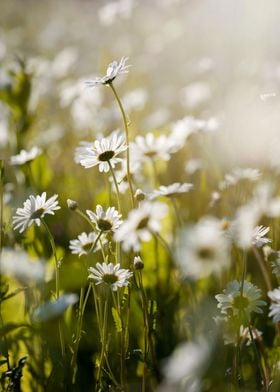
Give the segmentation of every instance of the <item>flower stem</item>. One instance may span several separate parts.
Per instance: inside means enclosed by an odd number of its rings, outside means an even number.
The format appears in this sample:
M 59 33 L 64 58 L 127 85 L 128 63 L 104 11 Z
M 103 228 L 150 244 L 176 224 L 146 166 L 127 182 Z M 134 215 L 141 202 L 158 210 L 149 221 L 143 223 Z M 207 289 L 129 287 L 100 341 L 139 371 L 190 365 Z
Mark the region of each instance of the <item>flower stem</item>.
M 129 186 L 132 205 L 134 207 L 135 207 L 135 203 L 133 191 L 131 176 L 130 167 L 130 162 L 129 141 L 129 136 L 128 123 L 126 115 L 121 101 L 112 82 L 110 82 L 109 85 L 110 86 L 117 101 L 120 110 L 122 115 L 125 130 L 127 147 L 126 156 L 127 177 L 127 178 Z
M 55 243 L 53 236 L 49 228 L 44 219 L 41 220 L 47 232 L 50 242 L 52 250 L 56 265 L 56 279 L 55 277 L 56 285 L 56 290 L 55 288 L 56 294 L 56 299 L 58 299 L 60 294 L 60 274 L 61 260 L 58 260 Z M 59 333 L 62 357 L 64 358 L 65 354 L 65 344 L 64 340 L 63 331 L 61 320 L 59 320 Z
M 108 162 L 112 176 L 116 191 L 117 197 L 117 199 L 118 211 L 121 212 L 120 199 L 120 194 L 118 185 L 114 171 L 111 163 L 110 160 Z
M 101 350 L 100 360 L 97 377 L 97 382 L 100 388 L 101 382 L 101 373 L 103 365 L 104 360 L 106 355 L 106 339 L 107 331 L 108 313 L 108 309 L 109 291 L 107 291 L 106 296 L 104 307 L 103 320 L 102 330 L 101 345 L 102 345 Z

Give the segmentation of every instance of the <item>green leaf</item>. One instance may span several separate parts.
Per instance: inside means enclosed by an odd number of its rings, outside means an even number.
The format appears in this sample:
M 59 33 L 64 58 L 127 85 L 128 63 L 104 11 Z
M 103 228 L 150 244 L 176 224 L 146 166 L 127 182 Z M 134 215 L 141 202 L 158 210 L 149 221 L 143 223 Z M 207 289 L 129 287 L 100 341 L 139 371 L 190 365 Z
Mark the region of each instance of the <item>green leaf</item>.
M 116 329 L 119 334 L 122 330 L 122 323 L 119 315 L 117 311 L 113 306 L 112 309 L 112 314 Z

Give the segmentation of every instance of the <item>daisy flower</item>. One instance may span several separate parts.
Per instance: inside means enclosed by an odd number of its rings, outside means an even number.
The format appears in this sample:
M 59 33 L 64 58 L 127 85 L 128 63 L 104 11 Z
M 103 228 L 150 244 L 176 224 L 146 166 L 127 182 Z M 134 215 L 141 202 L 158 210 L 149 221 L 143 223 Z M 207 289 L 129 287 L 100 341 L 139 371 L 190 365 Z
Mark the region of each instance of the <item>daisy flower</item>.
M 114 208 L 116 207 L 109 207 L 105 212 L 103 209 L 101 205 L 97 205 L 96 209 L 96 213 L 92 212 L 91 210 L 87 210 L 86 212 L 92 222 L 96 225 L 96 229 L 99 231 L 104 232 L 114 232 L 119 228 L 122 223 L 122 220 L 120 219 L 122 215 Z
M 116 241 L 122 242 L 123 249 L 126 251 L 132 249 L 137 252 L 141 249 L 141 241 L 148 242 L 151 238 L 152 233 L 158 233 L 161 227 L 160 220 L 166 215 L 167 211 L 167 207 L 164 203 L 156 202 L 143 201 L 139 206 L 139 208 L 134 210 L 130 211 L 127 219 L 122 225 L 116 232 L 114 237 Z
M 23 208 L 17 208 L 16 214 L 13 219 L 14 230 L 19 229 L 20 234 L 34 223 L 38 226 L 40 226 L 41 220 L 47 214 L 54 215 L 54 211 L 60 209 L 57 199 L 58 195 L 53 196 L 47 200 L 46 197 L 46 192 L 43 192 L 41 196 L 39 195 L 36 196 L 30 195 L 28 199 L 24 203 Z
M 142 161 L 149 161 L 155 159 L 160 159 L 167 160 L 170 158 L 170 154 L 175 151 L 173 151 L 174 143 L 168 138 L 164 134 L 156 138 L 152 133 L 148 133 L 147 135 L 143 136 L 137 136 L 134 143 L 131 143 L 131 156 L 135 156 L 135 159 L 138 159 Z
M 164 196 L 172 198 L 173 197 L 179 196 L 180 194 L 187 193 L 193 186 L 193 184 L 189 183 L 185 183 L 181 184 L 177 182 L 167 186 L 161 186 L 150 195 L 150 199 L 152 200 L 158 197 Z
M 35 146 L 29 151 L 23 150 L 22 149 L 18 155 L 11 156 L 10 159 L 10 164 L 13 165 L 22 165 L 33 160 L 42 153 L 42 150 L 39 148 Z
M 253 231 L 252 240 L 252 244 L 259 248 L 273 241 L 264 236 L 269 232 L 270 228 L 268 227 L 267 227 L 260 225 L 262 226 L 256 226 Z
M 117 157 L 120 153 L 124 152 L 127 148 L 124 136 L 118 134 L 118 131 L 114 131 L 109 137 L 98 140 L 91 144 L 86 142 L 76 149 L 75 161 L 79 163 L 86 168 L 90 168 L 99 165 L 99 172 L 108 172 L 110 169 L 110 165 L 114 168 L 116 164 L 122 161 L 122 159 Z
M 251 312 L 264 313 L 260 307 L 266 305 L 266 302 L 259 299 L 262 295 L 261 290 L 250 282 L 246 280 L 244 282 L 242 296 L 241 293 L 241 282 L 235 280 L 228 283 L 227 288 L 223 290 L 223 294 L 219 294 L 215 296 L 215 297 L 218 302 L 218 307 L 221 311 L 222 314 L 237 316 L 240 315 L 240 312 L 244 312 L 249 318 Z
M 122 57 L 120 61 L 121 62 L 114 61 L 107 66 L 107 71 L 105 76 L 101 77 L 96 77 L 95 79 L 91 80 L 85 82 L 88 87 L 95 87 L 101 85 L 107 85 L 113 82 L 113 81 L 118 75 L 128 73 L 128 68 L 132 65 L 127 65 L 126 63 L 128 59 L 127 57 Z
M 212 217 L 206 217 L 202 219 L 195 225 L 186 228 L 181 231 L 178 252 L 177 261 L 186 277 L 197 279 L 208 276 L 213 273 L 218 275 L 222 270 L 230 265 L 229 248 L 229 241 L 224 230 L 223 229 L 220 221 Z
M 268 297 L 275 302 L 271 304 L 269 309 L 270 309 L 269 317 L 272 317 L 274 323 L 279 322 L 280 320 L 280 286 L 272 291 L 269 291 L 268 293 Z
M 133 273 L 127 269 L 121 269 L 119 264 L 114 265 L 111 263 L 108 264 L 104 262 L 102 264 L 98 263 L 96 264 L 96 268 L 92 267 L 89 268 L 90 275 L 87 277 L 96 281 L 96 285 L 103 284 L 107 284 L 113 291 L 117 291 L 120 287 L 128 286 L 129 282 L 128 279 L 132 277 Z
M 100 245 L 97 243 L 95 244 L 97 237 L 98 237 L 96 233 L 92 232 L 88 234 L 84 232 L 79 235 L 77 239 L 74 239 L 70 241 L 70 243 L 69 247 L 72 253 L 74 254 L 78 254 L 79 256 L 86 255 L 90 253 L 90 251 L 94 251 L 94 252 L 100 249 Z M 95 245 L 94 250 L 93 247 L 94 243 Z

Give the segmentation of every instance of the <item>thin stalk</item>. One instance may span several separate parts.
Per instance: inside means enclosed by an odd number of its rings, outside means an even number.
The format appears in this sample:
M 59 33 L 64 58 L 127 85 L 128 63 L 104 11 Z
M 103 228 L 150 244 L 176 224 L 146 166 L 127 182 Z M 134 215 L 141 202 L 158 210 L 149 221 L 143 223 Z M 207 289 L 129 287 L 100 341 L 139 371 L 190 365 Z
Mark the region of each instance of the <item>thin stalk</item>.
M 53 236 L 49 228 L 44 219 L 42 219 L 42 222 L 47 232 L 50 242 L 52 250 L 56 265 L 56 280 L 55 278 L 56 284 L 56 290 L 55 288 L 56 294 L 56 299 L 58 299 L 60 294 L 60 272 L 61 262 L 62 261 L 58 260 L 55 243 Z M 65 354 L 65 345 L 63 331 L 61 320 L 59 320 L 59 333 L 62 357 L 64 358 Z
M 100 386 L 101 384 L 101 373 L 105 357 L 106 349 L 106 337 L 107 333 L 108 313 L 108 309 L 109 291 L 107 291 L 106 296 L 106 298 L 104 306 L 103 319 L 102 331 L 101 346 L 102 344 L 101 351 L 100 360 L 97 377 L 97 381 Z
M 268 291 L 270 291 L 273 289 L 272 286 L 271 280 L 269 275 L 262 257 L 261 256 L 256 246 L 253 246 L 252 249 L 258 263 L 264 279 Z
M 117 197 L 117 199 L 118 211 L 121 212 L 120 199 L 120 194 L 118 185 L 114 171 L 111 163 L 109 159 L 108 163 L 110 168 L 110 171 L 112 176 L 116 191 Z
M 91 288 L 89 284 L 89 286 L 85 296 L 84 294 L 85 290 L 84 287 L 81 288 L 78 315 L 77 329 L 74 348 L 71 360 L 71 367 L 73 372 L 72 383 L 73 385 L 75 382 L 77 368 L 77 364 L 76 364 L 78 349 L 81 338 L 82 327 L 83 321 L 83 317 L 86 306 L 90 292 Z
M 130 166 L 130 161 L 129 140 L 129 136 L 128 123 L 126 115 L 121 101 L 112 82 L 110 82 L 109 85 L 110 86 L 117 101 L 119 108 L 121 112 L 124 126 L 125 130 L 126 138 L 127 149 L 126 154 L 126 158 L 127 178 L 128 182 L 130 191 L 131 200 L 133 208 L 135 207 L 135 203 L 133 190 L 131 177 Z
M 244 251 L 242 259 L 242 275 L 241 279 L 240 294 L 241 298 L 243 295 L 244 283 L 246 275 L 247 269 L 247 261 L 246 252 Z

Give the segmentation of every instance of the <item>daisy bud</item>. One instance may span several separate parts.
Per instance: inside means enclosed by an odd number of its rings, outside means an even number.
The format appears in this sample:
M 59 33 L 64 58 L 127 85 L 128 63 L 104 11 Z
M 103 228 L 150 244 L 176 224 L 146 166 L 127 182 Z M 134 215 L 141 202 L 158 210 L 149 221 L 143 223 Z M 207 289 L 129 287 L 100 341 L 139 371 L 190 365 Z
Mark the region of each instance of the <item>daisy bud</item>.
M 67 199 L 67 205 L 69 209 L 75 211 L 78 207 L 78 203 L 76 201 L 69 199 Z
M 135 270 L 142 270 L 144 268 L 144 264 L 140 256 L 135 256 L 134 259 L 134 266 Z
M 135 199 L 139 202 L 144 200 L 145 198 L 145 194 L 141 189 L 137 189 L 134 195 Z

